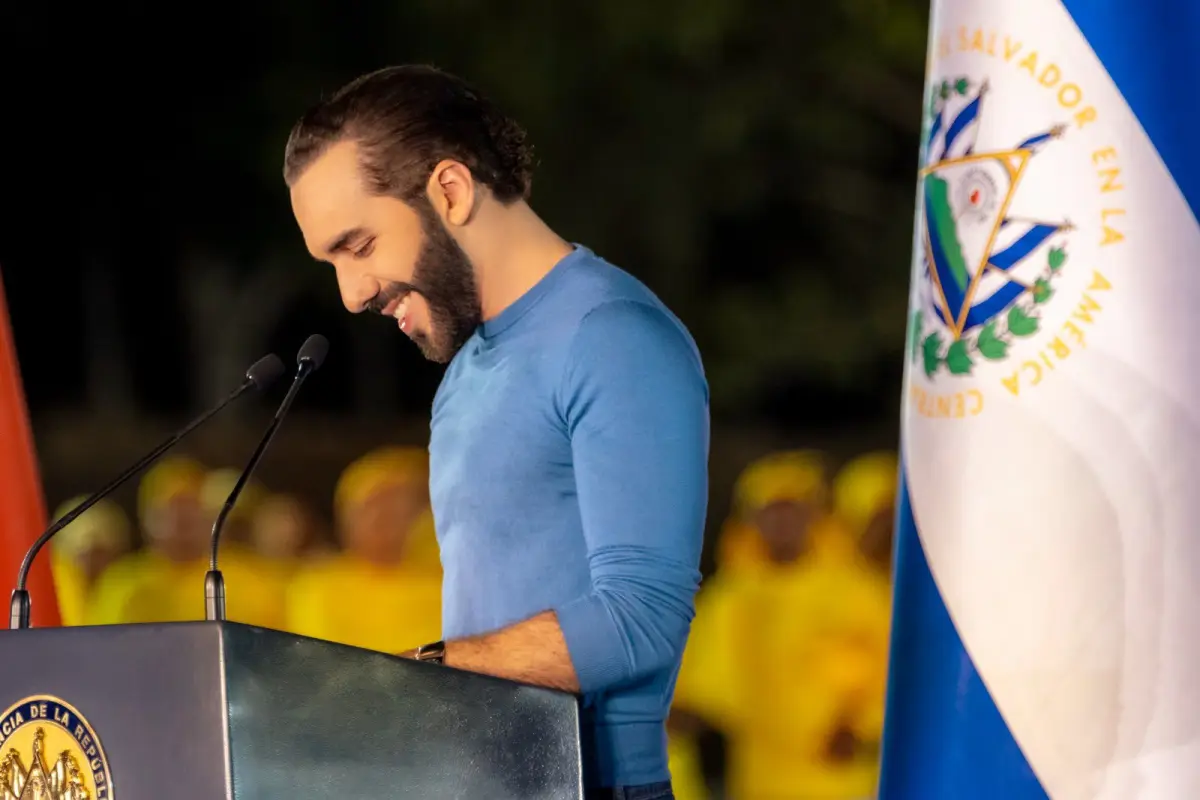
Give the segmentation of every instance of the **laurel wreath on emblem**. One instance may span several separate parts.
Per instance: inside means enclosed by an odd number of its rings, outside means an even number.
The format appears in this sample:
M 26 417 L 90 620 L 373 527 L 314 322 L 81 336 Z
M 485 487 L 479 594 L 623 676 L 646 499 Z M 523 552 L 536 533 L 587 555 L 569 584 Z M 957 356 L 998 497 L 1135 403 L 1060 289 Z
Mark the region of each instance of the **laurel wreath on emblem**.
M 1066 248 L 1060 244 L 1047 250 L 1047 263 L 1039 276 L 1002 316 L 991 319 L 973 335 L 964 335 L 947 342 L 936 328 L 926 334 L 924 311 L 919 308 L 911 313 L 909 336 L 910 357 L 914 363 L 919 359 L 925 375 L 932 377 L 942 368 L 954 375 L 969 375 L 977 360 L 998 361 L 1005 359 L 1014 341 L 1032 336 L 1040 329 L 1039 307 L 1048 302 L 1055 292 L 1053 284 L 1067 260 Z M 931 87 L 929 102 L 923 123 L 922 143 L 928 142 L 931 119 L 942 111 L 952 96 L 967 96 L 976 87 L 981 93 L 987 86 L 974 87 L 969 77 L 961 76 Z M 1072 227 L 1069 222 L 1056 226 L 1059 232 L 1070 231 Z M 1053 128 L 1048 135 L 1057 136 L 1061 128 Z M 927 156 L 923 150 L 922 161 Z
M 949 98 L 952 94 L 956 93 L 961 96 L 965 96 L 969 90 L 970 86 L 970 81 L 966 76 L 961 76 L 952 81 L 946 80 L 939 86 L 932 87 L 931 91 L 930 104 L 931 113 L 935 112 L 939 103 Z
M 924 312 L 919 309 L 912 314 L 910 339 L 912 360 L 921 359 L 924 372 L 931 378 L 943 365 L 950 374 L 963 375 L 971 373 L 976 355 L 990 361 L 999 361 L 1007 357 L 1009 348 L 1015 338 L 1027 338 L 1038 332 L 1041 324 L 1037 309 L 1054 295 L 1053 281 L 1059 275 L 1067 259 L 1066 249 L 1060 246 L 1048 250 L 1046 270 L 1035 282 L 1023 301 L 1010 307 L 1003 320 L 993 319 L 986 323 L 975 336 L 959 338 L 947 344 L 937 329 L 921 337 L 924 330 Z

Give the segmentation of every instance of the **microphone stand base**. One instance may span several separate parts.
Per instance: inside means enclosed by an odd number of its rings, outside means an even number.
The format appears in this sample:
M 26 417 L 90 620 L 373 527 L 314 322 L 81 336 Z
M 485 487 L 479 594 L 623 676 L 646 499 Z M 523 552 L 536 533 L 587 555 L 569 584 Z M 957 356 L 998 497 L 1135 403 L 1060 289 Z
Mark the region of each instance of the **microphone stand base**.
M 10 605 L 10 621 L 9 626 L 11 630 L 29 629 L 30 625 L 30 617 L 31 605 L 29 592 L 22 589 L 17 589 L 12 594 Z
M 226 621 L 226 599 L 225 584 L 222 573 L 218 570 L 211 570 L 206 573 L 205 580 L 205 605 L 207 621 Z

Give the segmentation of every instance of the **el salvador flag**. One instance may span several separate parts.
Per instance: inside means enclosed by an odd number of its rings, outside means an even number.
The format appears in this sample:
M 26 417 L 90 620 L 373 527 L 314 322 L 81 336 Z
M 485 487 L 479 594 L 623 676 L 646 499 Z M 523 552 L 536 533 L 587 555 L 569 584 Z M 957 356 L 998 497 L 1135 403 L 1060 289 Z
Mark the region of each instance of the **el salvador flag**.
M 880 789 L 881 800 L 1198 800 L 1200 781 L 1200 0 L 935 0 L 931 16 L 927 99 L 915 230 L 910 329 L 903 402 L 892 643 Z

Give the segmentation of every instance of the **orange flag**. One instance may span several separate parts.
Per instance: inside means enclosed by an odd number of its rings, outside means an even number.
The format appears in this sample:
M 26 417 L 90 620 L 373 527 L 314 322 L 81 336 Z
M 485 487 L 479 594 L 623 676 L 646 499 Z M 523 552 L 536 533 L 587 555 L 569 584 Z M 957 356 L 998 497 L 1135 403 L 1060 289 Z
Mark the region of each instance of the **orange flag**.
M 21 561 L 28 547 L 47 525 L 47 515 L 35 453 L 32 432 L 25 403 L 2 283 L 0 281 L 0 594 L 3 598 L 3 622 L 7 628 L 9 599 Z M 30 572 L 28 583 L 32 606 L 32 626 L 53 626 L 61 624 L 50 566 L 49 552 L 43 551 Z

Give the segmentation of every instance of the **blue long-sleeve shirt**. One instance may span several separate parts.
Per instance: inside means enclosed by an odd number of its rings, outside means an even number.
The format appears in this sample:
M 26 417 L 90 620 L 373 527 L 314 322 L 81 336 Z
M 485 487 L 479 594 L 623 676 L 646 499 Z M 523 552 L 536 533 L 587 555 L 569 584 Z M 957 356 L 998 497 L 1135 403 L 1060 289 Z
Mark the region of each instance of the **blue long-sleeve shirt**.
M 433 404 L 430 493 L 444 569 L 443 632 L 447 639 L 495 631 L 551 609 L 557 614 L 584 697 L 586 757 L 592 782 L 605 786 L 637 785 L 667 780 L 665 722 L 694 609 L 707 500 L 708 392 L 699 353 L 685 328 L 641 282 L 579 246 L 516 303 L 482 326 L 452 360 Z

